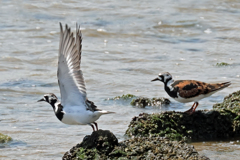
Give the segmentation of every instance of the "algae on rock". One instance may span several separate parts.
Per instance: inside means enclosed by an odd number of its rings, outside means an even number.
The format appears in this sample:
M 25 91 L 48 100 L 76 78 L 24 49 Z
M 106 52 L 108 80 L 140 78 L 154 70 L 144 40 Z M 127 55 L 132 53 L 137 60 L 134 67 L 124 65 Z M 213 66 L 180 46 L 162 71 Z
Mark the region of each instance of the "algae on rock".
M 228 110 L 234 113 L 239 114 L 240 114 L 240 91 L 235 91 L 237 92 L 232 92 L 234 93 L 230 94 L 223 99 L 225 100 L 221 103 L 216 103 L 218 104 L 213 105 L 213 109 L 216 110 L 220 111 L 223 110 Z
M 166 105 L 170 104 L 170 100 L 166 98 L 161 97 L 159 98 L 152 98 L 140 97 L 130 94 L 125 94 L 127 95 L 117 96 L 113 98 L 109 98 L 108 100 L 121 100 L 125 102 L 130 102 L 130 105 L 135 106 L 141 108 L 145 108 L 147 106 L 154 106 L 158 107 L 159 106 Z
M 140 98 L 133 99 L 130 104 L 133 106 L 136 106 L 141 108 L 145 108 L 147 106 L 159 106 L 166 105 L 170 104 L 170 100 L 166 98 L 151 98 L 153 99 L 142 97 L 138 97 Z
M 151 114 L 143 113 L 133 118 L 126 132 L 126 135 L 131 136 L 142 136 L 157 135 L 162 137 L 166 137 L 173 140 L 210 140 L 222 138 L 230 138 L 236 134 L 233 127 L 233 121 L 232 117 L 224 112 L 213 111 L 205 112 L 201 111 L 197 111 L 191 115 L 184 113 L 180 112 L 168 111 L 169 112 Z
M 13 140 L 12 139 L 10 136 L 2 134 L 1 132 L 0 135 L 0 143 L 6 143 Z
M 235 136 L 240 136 L 240 90 L 225 97 L 223 102 L 214 105 L 212 110 L 207 112 L 201 111 L 197 111 L 190 115 L 180 112 L 170 111 L 162 113 L 149 114 L 143 113 L 138 116 L 133 118 L 126 132 L 126 135 L 131 136 L 141 136 L 158 135 L 163 137 L 167 137 L 174 140 L 209 140 L 220 139 L 231 138 Z
M 223 99 L 225 100 L 221 103 L 218 103 L 214 105 L 213 104 L 213 109 L 218 111 L 222 112 L 231 119 L 232 123 L 232 126 L 235 133 L 239 135 L 240 133 L 240 91 L 237 91 L 230 94 Z
M 130 99 L 137 97 L 135 95 L 129 94 L 124 95 L 124 94 L 121 96 L 117 96 L 113 98 L 109 98 L 109 100 L 132 100 Z
M 114 135 L 109 131 L 98 130 L 100 131 L 93 132 L 91 136 L 87 136 L 84 138 L 82 143 L 78 144 L 68 152 L 67 151 L 63 157 L 64 160 L 68 160 L 77 159 L 79 160 L 84 159 L 88 160 L 93 159 L 104 160 L 108 159 L 115 160 L 143 159 L 177 159 L 181 160 L 184 159 L 191 160 L 195 159 L 204 160 L 208 160 L 209 158 L 199 155 L 192 145 L 190 145 L 182 141 L 178 142 L 176 141 L 172 141 L 168 139 L 157 136 L 147 137 L 136 137 L 119 143 Z
M 228 66 L 229 64 L 225 62 L 219 62 L 221 63 L 217 63 L 216 66 Z
M 83 143 L 78 144 L 74 147 L 68 152 L 65 153 L 63 157 L 64 160 L 71 159 L 95 159 L 99 159 L 99 157 L 105 157 L 105 155 L 108 155 L 118 143 L 118 139 L 116 138 L 114 134 L 109 131 L 105 130 L 99 130 L 95 132 L 94 132 L 90 135 L 85 136 L 82 142 Z

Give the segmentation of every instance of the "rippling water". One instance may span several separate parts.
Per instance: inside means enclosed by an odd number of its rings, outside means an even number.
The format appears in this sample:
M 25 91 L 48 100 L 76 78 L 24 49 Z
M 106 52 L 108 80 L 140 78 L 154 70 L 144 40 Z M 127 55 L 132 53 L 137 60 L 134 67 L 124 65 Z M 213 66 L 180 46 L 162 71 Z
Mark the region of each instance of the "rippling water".
M 172 104 L 166 107 L 141 109 L 113 101 L 105 101 L 105 99 L 129 93 L 139 96 L 154 97 L 168 97 L 163 88 L 163 83 L 151 83 L 150 80 L 156 77 L 159 72 L 169 71 L 177 79 L 195 79 L 207 82 L 213 82 L 232 81 L 232 85 L 208 98 L 201 100 L 198 109 L 211 109 L 213 104 L 222 101 L 224 96 L 240 89 L 239 37 L 240 33 L 240 3 L 236 0 L 195 0 L 163 1 L 151 0 L 146 2 L 131 0 L 118 1 L 114 0 L 100 1 L 89 0 L 84 2 L 74 0 L 64 1 L 40 1 L 26 0 L 21 2 L 2 0 L 0 4 L 0 108 L 0 132 L 11 136 L 14 140 L 10 143 L 0 146 L 0 159 L 59 159 L 75 144 L 81 142 L 83 137 L 93 131 L 90 126 L 71 126 L 60 123 L 54 115 L 52 109 L 48 103 L 35 103 L 45 93 L 55 93 L 59 98 L 59 90 L 56 77 L 59 36 L 59 22 L 66 23 L 75 31 L 76 22 L 80 24 L 83 36 L 82 68 L 87 86 L 88 96 L 99 108 L 117 112 L 115 115 L 107 115 L 98 120 L 99 128 L 111 130 L 120 140 L 124 139 L 123 135 L 132 117 L 142 112 L 159 112 L 167 110 L 174 110 L 183 111 L 188 109 L 192 104 L 180 104 L 172 100 Z M 194 143 L 195 147 L 202 153 L 213 159 L 226 159 L 230 156 L 236 159 L 240 154 L 240 145 L 238 140 L 226 142 L 206 142 Z M 222 68 L 215 65 L 220 62 L 225 62 L 231 65 Z

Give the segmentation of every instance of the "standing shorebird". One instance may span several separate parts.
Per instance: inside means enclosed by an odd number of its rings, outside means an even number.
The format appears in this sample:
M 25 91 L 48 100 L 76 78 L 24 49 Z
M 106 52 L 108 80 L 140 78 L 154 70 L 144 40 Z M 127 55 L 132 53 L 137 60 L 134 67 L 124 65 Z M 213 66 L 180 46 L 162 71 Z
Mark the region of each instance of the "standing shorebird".
M 37 102 L 44 101 L 51 105 L 56 116 L 60 121 L 66 124 L 73 125 L 90 125 L 95 132 L 94 124 L 98 131 L 98 124 L 94 121 L 98 120 L 101 115 L 105 114 L 114 113 L 114 112 L 107 111 L 99 109 L 94 104 L 94 103 L 87 99 L 87 95 L 86 90 L 85 83 L 82 72 L 80 68 L 82 43 L 82 37 L 80 29 L 80 26 L 76 25 L 76 40 L 67 24 L 64 32 L 62 26 L 60 22 L 60 41 L 58 59 L 58 69 L 57 73 L 59 88 L 60 86 L 61 98 L 61 103 L 58 99 L 53 93 L 45 94 L 43 98 Z
M 162 81 L 164 84 L 164 88 L 168 95 L 177 101 L 182 103 L 195 102 L 189 110 L 185 111 L 186 113 L 191 114 L 195 111 L 198 105 L 198 101 L 202 99 L 210 96 L 218 91 L 219 91 L 227 87 L 231 84 L 231 82 L 219 83 L 206 83 L 198 81 L 192 80 L 178 80 L 174 81 L 171 74 L 167 72 L 163 72 L 165 73 L 160 73 L 157 78 L 156 78 L 151 81 Z

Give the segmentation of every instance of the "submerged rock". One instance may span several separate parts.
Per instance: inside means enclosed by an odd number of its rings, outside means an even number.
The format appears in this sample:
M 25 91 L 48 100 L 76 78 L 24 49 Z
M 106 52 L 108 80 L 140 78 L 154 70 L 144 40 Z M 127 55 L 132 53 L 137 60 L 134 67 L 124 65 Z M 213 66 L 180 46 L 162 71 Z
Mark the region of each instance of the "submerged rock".
M 223 62 L 219 62 L 221 63 L 217 63 L 216 66 L 228 66 L 230 64 Z
M 129 94 L 125 94 L 127 95 L 117 96 L 113 98 L 109 98 L 108 100 L 132 100 L 130 99 L 137 97 L 135 95 Z
M 1 132 L 0 134 L 0 143 L 6 143 L 12 141 L 12 138 L 10 136 L 2 134 Z
M 159 106 L 166 105 L 170 104 L 170 100 L 166 98 L 151 98 L 153 99 L 142 97 L 138 97 L 140 98 L 133 99 L 130 104 L 133 106 L 136 106 L 141 108 L 145 108 L 147 106 Z
M 195 159 L 202 160 L 208 160 L 208 158 L 204 156 L 200 156 L 193 146 L 186 143 L 182 141 L 178 142 L 176 141 L 172 141 L 168 139 L 157 136 L 149 137 L 136 137 L 119 143 L 114 135 L 109 131 L 98 130 L 100 131 L 93 132 L 91 136 L 87 136 L 84 138 L 82 143 L 78 144 L 69 151 L 64 154 L 63 158 L 64 160 L 79 159 L 79 160 L 84 159 L 99 159 L 103 160 L 108 159 L 114 160 L 143 159 L 141 160 L 148 159 L 177 159 L 181 160 L 184 159 L 191 160 Z
M 166 98 L 161 97 L 159 98 L 154 98 L 138 97 L 137 96 L 130 94 L 125 94 L 127 95 L 117 96 L 113 98 L 109 98 L 108 100 L 119 100 L 124 102 L 128 102 L 129 103 L 130 101 L 130 105 L 135 106 L 141 108 L 145 108 L 147 106 L 152 106 L 156 107 L 164 105 L 166 105 L 170 104 L 170 100 Z
M 157 135 L 162 137 L 166 137 L 173 140 L 211 140 L 216 139 L 231 138 L 236 135 L 239 135 L 239 120 L 234 119 L 238 116 L 231 113 L 220 111 L 222 112 L 216 111 L 211 111 L 207 112 L 201 111 L 197 111 L 190 115 L 181 112 L 167 111 L 169 112 L 151 114 L 143 113 L 133 118 L 126 132 L 126 135 L 131 136 L 142 136 Z M 236 125 L 235 122 L 238 122 Z

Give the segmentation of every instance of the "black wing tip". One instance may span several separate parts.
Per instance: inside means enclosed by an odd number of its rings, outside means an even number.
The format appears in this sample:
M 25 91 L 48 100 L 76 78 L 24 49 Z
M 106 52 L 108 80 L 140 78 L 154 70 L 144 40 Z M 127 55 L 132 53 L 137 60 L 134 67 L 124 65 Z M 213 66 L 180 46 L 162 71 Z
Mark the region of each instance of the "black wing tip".
M 226 82 L 222 83 L 223 85 L 227 87 L 231 85 L 231 81 Z
M 79 26 L 81 25 L 76 22 L 76 32 L 80 34 L 81 36 L 81 28 L 80 30 L 81 27 Z M 71 32 L 71 28 L 67 26 L 69 25 L 65 24 L 65 29 L 69 32 Z M 63 30 L 62 23 L 60 22 L 59 21 L 60 29 Z
M 60 27 L 60 31 L 63 32 L 63 29 L 62 24 L 63 23 L 59 22 Z

